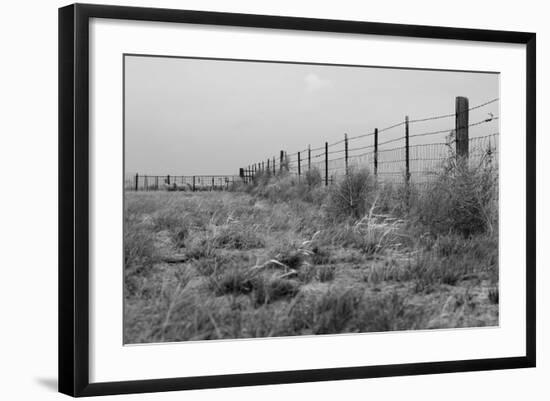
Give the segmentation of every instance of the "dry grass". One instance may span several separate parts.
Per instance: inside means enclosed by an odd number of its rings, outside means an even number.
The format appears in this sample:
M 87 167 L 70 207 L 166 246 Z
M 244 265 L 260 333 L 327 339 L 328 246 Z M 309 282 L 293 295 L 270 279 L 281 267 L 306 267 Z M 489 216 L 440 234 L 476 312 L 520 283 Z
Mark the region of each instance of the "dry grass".
M 285 174 L 258 178 L 255 184 L 242 191 L 193 193 L 183 192 L 127 193 L 125 207 L 125 310 L 124 341 L 130 343 L 379 331 L 498 325 L 498 241 L 488 202 L 482 227 L 467 235 L 458 223 L 455 230 L 440 230 L 439 217 L 462 219 L 438 210 L 435 218 L 424 214 L 416 207 L 429 199 L 419 200 L 410 211 L 404 211 L 398 188 L 377 188 L 365 172 L 358 172 L 347 181 L 329 191 L 319 184 L 313 173 L 311 179 L 299 181 Z M 454 200 L 442 197 L 452 205 Z

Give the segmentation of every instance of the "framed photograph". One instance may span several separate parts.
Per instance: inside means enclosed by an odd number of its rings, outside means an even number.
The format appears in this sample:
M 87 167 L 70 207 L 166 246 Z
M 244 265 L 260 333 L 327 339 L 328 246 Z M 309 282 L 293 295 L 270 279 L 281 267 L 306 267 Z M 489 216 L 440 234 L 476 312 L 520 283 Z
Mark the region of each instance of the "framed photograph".
M 74 396 L 84 396 L 532 367 L 535 363 L 535 33 L 193 11 L 77 4 L 59 9 L 59 391 Z

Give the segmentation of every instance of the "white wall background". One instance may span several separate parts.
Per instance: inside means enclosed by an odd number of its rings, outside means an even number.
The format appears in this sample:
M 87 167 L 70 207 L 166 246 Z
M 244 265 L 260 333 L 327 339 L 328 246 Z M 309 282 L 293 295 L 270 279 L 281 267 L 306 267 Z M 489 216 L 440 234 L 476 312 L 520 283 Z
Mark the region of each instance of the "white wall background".
M 56 392 L 57 352 L 57 8 L 68 3 L 55 0 L 31 1 L 3 3 L 1 16 L 0 111 L 0 170 L 3 184 L 0 199 L 0 265 L 0 398 L 8 400 L 49 400 L 66 398 Z M 273 400 L 306 398 L 320 400 L 342 399 L 473 400 L 546 400 L 550 398 L 550 372 L 547 324 L 550 299 L 542 290 L 549 277 L 544 268 L 550 256 L 546 238 L 550 236 L 550 215 L 541 207 L 550 201 L 550 185 L 543 177 L 550 172 L 550 162 L 543 152 L 550 142 L 543 134 L 549 128 L 543 111 L 549 108 L 550 81 L 544 79 L 550 53 L 550 27 L 545 2 L 532 0 L 517 2 L 462 0 L 460 7 L 440 0 L 389 0 L 385 2 L 352 1 L 274 0 L 261 2 L 250 0 L 203 0 L 121 1 L 109 0 L 112 4 L 194 9 L 341 19 L 495 29 L 536 31 L 538 44 L 538 111 L 538 286 L 538 367 L 534 369 L 406 377 L 187 392 L 123 396 L 127 399 L 173 400 L 184 398 L 188 400 Z

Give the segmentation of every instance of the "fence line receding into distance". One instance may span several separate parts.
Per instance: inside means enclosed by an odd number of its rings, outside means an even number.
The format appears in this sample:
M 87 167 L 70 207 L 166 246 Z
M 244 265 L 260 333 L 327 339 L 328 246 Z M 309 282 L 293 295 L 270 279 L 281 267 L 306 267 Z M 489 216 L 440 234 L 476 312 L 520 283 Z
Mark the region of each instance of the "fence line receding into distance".
M 268 171 L 272 173 L 283 170 L 300 178 L 312 169 L 318 169 L 325 185 L 348 173 L 351 168 L 366 167 L 372 171 L 379 181 L 390 181 L 395 182 L 403 180 L 408 183 L 427 183 L 437 174 L 443 162 L 452 156 L 468 159 L 472 163 L 490 159 L 491 163 L 498 163 L 499 135 L 498 123 L 499 117 L 496 112 L 488 112 L 488 106 L 497 104 L 500 98 L 495 98 L 470 108 L 467 97 L 455 97 L 455 112 L 423 118 L 411 119 L 406 115 L 402 121 L 380 129 L 375 127 L 370 133 L 353 136 L 344 133 L 342 139 L 313 148 L 309 145 L 306 149 L 290 154 L 283 150 L 279 150 L 279 158 L 274 156 L 260 162 L 250 164 L 240 169 L 239 175 L 244 182 L 252 182 L 255 176 Z M 433 129 L 416 129 L 417 126 L 435 121 L 443 122 L 454 118 L 454 125 Z M 435 142 L 413 142 L 436 136 L 440 138 Z M 402 135 L 395 137 L 389 135 L 401 129 Z M 470 122 L 471 114 L 477 114 L 475 121 Z M 472 136 L 472 131 L 478 135 Z
M 371 132 L 353 136 L 344 133 L 342 139 L 313 148 L 309 145 L 303 150 L 290 154 L 283 150 L 272 156 L 239 169 L 239 175 L 225 175 L 165 176 L 132 174 L 125 177 L 125 190 L 181 190 L 192 191 L 215 190 L 226 190 L 236 183 L 252 183 L 258 174 L 284 172 L 295 176 L 300 180 L 309 170 L 316 169 L 320 172 L 324 186 L 349 173 L 350 169 L 366 167 L 370 169 L 379 181 L 420 184 L 428 182 L 440 171 L 443 162 L 451 157 L 459 157 L 476 164 L 486 159 L 498 166 L 498 154 L 499 144 L 498 107 L 499 97 L 489 100 L 470 108 L 467 97 L 455 97 L 455 112 L 416 119 L 405 116 L 402 121 L 383 128 L 374 128 Z M 436 123 L 445 125 L 428 129 L 422 126 Z M 437 138 L 431 142 L 426 142 L 426 138 Z M 454 118 L 454 124 L 447 123 Z

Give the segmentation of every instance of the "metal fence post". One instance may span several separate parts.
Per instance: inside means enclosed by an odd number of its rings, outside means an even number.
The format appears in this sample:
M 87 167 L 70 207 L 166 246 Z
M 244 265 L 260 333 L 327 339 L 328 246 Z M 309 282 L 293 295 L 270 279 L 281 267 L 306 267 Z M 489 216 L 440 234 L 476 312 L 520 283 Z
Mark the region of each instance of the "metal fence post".
M 374 135 L 374 170 L 375 178 L 377 178 L 378 172 L 378 128 L 375 128 Z
M 409 118 L 407 115 L 405 118 L 405 150 L 406 172 L 406 182 L 408 186 L 410 179 L 410 168 L 409 147 Z
M 347 176 L 348 174 L 348 169 L 349 171 L 348 162 L 348 137 L 346 132 L 344 139 L 345 147 L 345 172 Z
M 325 142 L 325 186 L 328 186 L 328 142 Z

